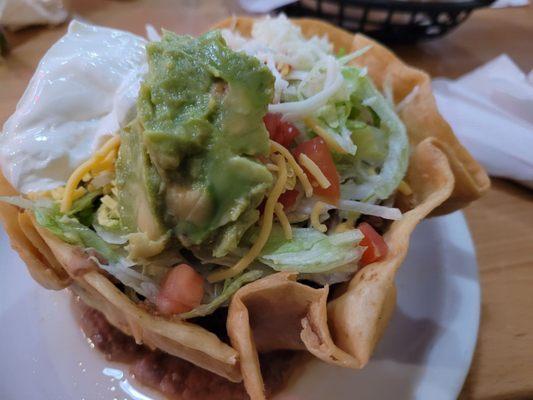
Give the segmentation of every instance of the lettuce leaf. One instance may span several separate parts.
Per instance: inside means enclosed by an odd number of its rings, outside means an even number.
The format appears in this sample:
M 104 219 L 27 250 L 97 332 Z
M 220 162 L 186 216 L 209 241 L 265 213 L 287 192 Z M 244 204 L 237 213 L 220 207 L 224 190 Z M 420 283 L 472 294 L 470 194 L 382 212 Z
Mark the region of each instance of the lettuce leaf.
M 95 232 L 89 228 L 91 224 L 96 210 L 95 201 L 102 193 L 99 191 L 95 191 L 86 194 L 72 203 L 72 207 L 67 214 L 61 213 L 57 202 L 45 199 L 33 201 L 26 199 L 21 196 L 0 196 L 0 201 L 33 211 L 36 221 L 40 226 L 48 230 L 60 239 L 67 243 L 87 249 L 94 249 L 110 262 L 116 262 L 119 258 L 114 248 L 107 243 Z
M 346 123 L 352 133 L 351 137 L 357 148 L 357 154 L 334 155 L 335 161 L 344 182 L 341 186 L 341 197 L 345 199 L 358 200 L 382 200 L 388 198 L 401 182 L 407 170 L 409 154 L 409 145 L 405 127 L 388 102 L 367 77 L 363 75 L 359 69 L 354 67 L 346 67 L 344 71 L 345 79 L 353 83 L 354 89 L 350 97 L 353 106 L 350 117 L 351 120 Z
M 85 225 L 80 222 L 77 218 L 64 214 L 59 211 L 59 205 L 55 203 L 49 207 L 34 207 L 33 211 L 37 222 L 41 226 L 46 229 L 65 242 L 74 245 L 79 246 L 85 249 L 93 249 L 103 256 L 111 263 L 117 262 L 119 258 L 114 247 L 105 242 L 98 234 Z
M 298 278 L 313 281 L 321 285 L 331 285 L 347 281 L 356 273 L 359 268 L 358 262 L 352 262 L 347 264 L 326 272 L 322 273 L 300 274 Z
M 112 275 L 125 285 L 131 288 L 137 293 L 154 302 L 158 290 L 158 286 L 153 278 L 142 271 L 136 271 L 135 263 L 125 258 L 118 246 L 114 246 L 105 240 L 107 233 L 101 237 L 102 232 L 98 233 L 89 228 L 93 222 L 97 205 L 96 200 L 102 195 L 101 191 L 93 191 L 76 200 L 67 214 L 61 213 L 57 202 L 47 199 L 32 201 L 19 196 L 0 196 L 0 200 L 19 207 L 32 210 L 37 223 L 65 242 L 86 249 L 93 249 L 105 258 L 105 262 L 94 256 L 90 257 L 98 266 Z M 120 244 L 125 243 L 120 240 Z
M 77 219 L 79 222 L 88 227 L 90 227 L 94 221 L 99 202 L 96 201 L 103 195 L 101 190 L 91 192 L 87 193 L 83 196 L 73 202 L 72 206 L 67 215 Z
M 224 283 L 221 293 L 215 296 L 209 303 L 203 304 L 188 312 L 178 315 L 183 319 L 188 319 L 198 317 L 202 317 L 210 314 L 223 305 L 244 285 L 259 279 L 265 275 L 265 271 L 257 270 L 250 270 L 234 278 L 227 279 Z
M 34 204 L 34 202 L 25 198 L 21 196 L 0 196 L 0 202 L 2 202 L 24 209 L 29 209 L 33 208 Z
M 96 199 L 102 195 L 102 190 L 98 190 L 89 192 L 73 202 L 71 207 L 67 214 L 68 215 L 75 215 L 82 212 L 93 209 L 93 214 L 94 212 L 95 205 L 94 203 Z
M 319 273 L 326 272 L 355 261 L 360 258 L 362 251 L 358 244 L 363 237 L 360 231 L 356 229 L 341 233 L 327 235 L 310 228 L 292 228 L 293 236 L 292 241 L 287 241 L 281 228 L 276 225 L 273 229 L 271 235 L 258 260 L 277 271 L 287 271 L 303 273 Z
M 127 287 L 131 288 L 135 292 L 143 296 L 154 303 L 159 289 L 155 281 L 145 274 L 136 270 L 135 267 L 135 263 L 123 257 L 117 257 L 117 259 L 106 263 L 102 263 L 97 257 L 90 257 L 99 267 L 112 275 Z

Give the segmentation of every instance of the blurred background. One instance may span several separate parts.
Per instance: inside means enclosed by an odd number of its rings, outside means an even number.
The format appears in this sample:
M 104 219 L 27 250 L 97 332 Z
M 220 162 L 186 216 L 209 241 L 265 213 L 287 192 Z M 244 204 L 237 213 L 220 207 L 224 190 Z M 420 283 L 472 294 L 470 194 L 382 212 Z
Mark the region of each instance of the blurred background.
M 312 16 L 323 19 L 353 31 L 361 31 L 386 43 L 406 62 L 427 71 L 434 78 L 433 85 L 439 109 L 463 142 L 494 178 L 492 188 L 487 196 L 468 207 L 465 212 L 477 248 L 483 296 L 480 334 L 472 367 L 461 396 L 465 399 L 533 399 L 533 320 L 530 313 L 533 307 L 533 150 L 533 6 L 526 0 L 449 0 L 445 1 L 401 0 L 304 0 L 297 2 L 282 0 L 50 0 L 0 0 L 1 47 L 3 56 L 0 61 L 0 122 L 4 122 L 12 112 L 40 59 L 49 47 L 65 33 L 68 21 L 74 18 L 92 23 L 130 31 L 145 36 L 147 22 L 158 30 L 162 28 L 180 33 L 199 34 L 221 19 L 234 15 L 284 12 L 291 16 Z

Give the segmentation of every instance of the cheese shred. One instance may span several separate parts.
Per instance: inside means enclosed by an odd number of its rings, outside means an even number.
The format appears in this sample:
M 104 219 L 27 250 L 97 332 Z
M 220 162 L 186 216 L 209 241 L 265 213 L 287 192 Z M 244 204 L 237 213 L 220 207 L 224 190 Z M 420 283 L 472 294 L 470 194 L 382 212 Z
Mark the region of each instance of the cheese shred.
M 323 211 L 325 207 L 326 204 L 320 201 L 317 201 L 314 205 L 311 212 L 310 217 L 311 226 L 318 231 L 323 233 L 327 231 L 327 227 L 326 225 L 321 223 L 320 220 L 320 215 Z
M 409 195 L 413 194 L 412 188 L 410 186 L 405 180 L 402 180 L 399 185 L 398 187 L 398 191 L 404 195 L 407 196 L 411 196 Z
M 326 189 L 331 186 L 330 182 L 323 173 L 313 160 L 312 160 L 305 154 L 301 153 L 299 157 L 299 162 L 315 179 L 321 188 Z
M 275 164 L 269 163 L 267 164 L 266 165 L 267 169 L 272 172 L 277 172 L 278 170 L 278 168 Z
M 294 171 L 302 186 L 304 190 L 306 198 L 312 197 L 313 193 L 313 188 L 307 176 L 301 167 L 296 161 L 290 152 L 284 147 L 278 143 L 271 140 L 270 142 L 272 150 L 277 152 L 281 154 L 287 161 Z
M 100 149 L 95 152 L 91 158 L 79 166 L 70 176 L 65 187 L 60 209 L 62 213 L 67 213 L 70 209 L 74 200 L 74 193 L 84 176 L 105 160 L 109 153 L 113 153 L 120 144 L 120 137 L 116 134 L 104 144 Z
M 330 150 L 332 150 L 341 154 L 345 154 L 348 152 L 334 139 L 333 139 L 332 135 L 324 129 L 312 118 L 309 117 L 304 119 L 306 126 L 322 138 Z
M 281 194 L 283 193 L 287 178 L 287 167 L 285 157 L 277 155 L 272 155 L 279 170 L 276 183 L 268 196 L 262 218 L 260 232 L 255 242 L 248 252 L 234 265 L 227 269 L 221 269 L 214 272 L 207 277 L 208 281 L 212 283 L 236 276 L 244 270 L 259 256 L 270 235 L 272 229 L 275 207 Z
M 292 240 L 292 229 L 289 221 L 284 211 L 282 203 L 277 202 L 274 209 L 275 210 L 275 214 L 279 221 L 283 230 L 286 239 L 288 240 Z

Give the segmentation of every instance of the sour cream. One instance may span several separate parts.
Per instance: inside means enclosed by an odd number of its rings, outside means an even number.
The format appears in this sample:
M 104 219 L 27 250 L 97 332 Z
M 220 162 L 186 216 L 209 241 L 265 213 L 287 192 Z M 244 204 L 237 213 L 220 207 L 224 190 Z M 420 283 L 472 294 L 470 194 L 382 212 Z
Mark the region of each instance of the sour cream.
M 74 20 L 69 26 L 67 34 L 51 47 L 43 58 L 17 106 L 14 114 L 6 121 L 0 140 L 0 165 L 7 180 L 21 193 L 26 193 L 51 189 L 64 184 L 74 169 L 90 157 L 95 150 L 111 135 L 135 117 L 135 105 L 138 94 L 140 83 L 147 71 L 145 48 L 146 40 L 133 34 L 117 30 L 89 25 Z

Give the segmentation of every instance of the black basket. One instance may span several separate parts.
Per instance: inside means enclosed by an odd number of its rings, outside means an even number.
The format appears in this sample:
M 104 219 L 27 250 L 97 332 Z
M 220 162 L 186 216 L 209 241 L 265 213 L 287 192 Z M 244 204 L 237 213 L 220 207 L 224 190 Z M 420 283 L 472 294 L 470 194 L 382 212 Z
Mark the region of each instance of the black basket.
M 353 32 L 360 32 L 384 42 L 393 43 L 404 43 L 436 38 L 446 34 L 466 19 L 474 9 L 488 6 L 496 0 L 435 1 L 397 0 L 302 0 L 296 3 L 277 9 L 293 17 L 314 17 L 323 19 Z

